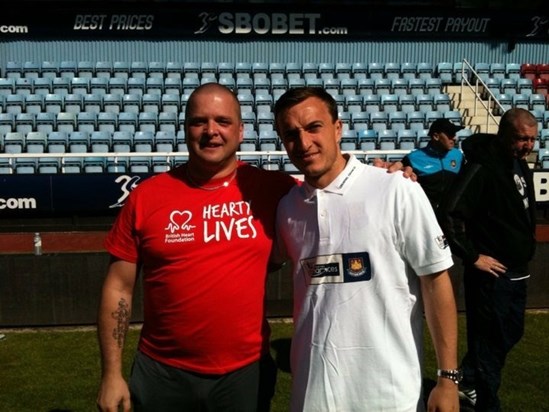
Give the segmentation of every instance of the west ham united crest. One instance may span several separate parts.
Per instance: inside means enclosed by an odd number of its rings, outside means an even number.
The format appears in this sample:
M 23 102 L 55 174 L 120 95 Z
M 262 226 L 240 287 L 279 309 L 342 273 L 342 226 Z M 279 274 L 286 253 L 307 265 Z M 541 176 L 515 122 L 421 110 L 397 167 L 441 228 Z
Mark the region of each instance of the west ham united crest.
M 349 259 L 349 263 L 347 272 L 350 276 L 355 277 L 361 276 L 365 274 L 367 272 L 366 271 L 363 260 L 361 257 L 354 257 Z

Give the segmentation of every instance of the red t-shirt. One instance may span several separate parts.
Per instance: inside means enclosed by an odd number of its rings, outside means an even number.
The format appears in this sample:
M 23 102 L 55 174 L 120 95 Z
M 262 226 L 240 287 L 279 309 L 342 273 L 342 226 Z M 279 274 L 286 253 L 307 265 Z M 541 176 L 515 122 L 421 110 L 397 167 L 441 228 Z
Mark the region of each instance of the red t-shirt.
M 160 362 L 183 369 L 206 374 L 224 374 L 254 362 L 268 349 L 269 329 L 265 317 L 264 301 L 267 265 L 273 241 L 276 209 L 279 199 L 296 183 L 292 177 L 283 173 L 266 171 L 240 163 L 236 176 L 228 186 L 210 191 L 189 186 L 185 177 L 184 166 L 152 177 L 140 184 L 131 194 L 107 237 L 105 244 L 108 251 L 118 258 L 143 265 L 144 307 L 144 322 L 139 345 L 141 351 Z

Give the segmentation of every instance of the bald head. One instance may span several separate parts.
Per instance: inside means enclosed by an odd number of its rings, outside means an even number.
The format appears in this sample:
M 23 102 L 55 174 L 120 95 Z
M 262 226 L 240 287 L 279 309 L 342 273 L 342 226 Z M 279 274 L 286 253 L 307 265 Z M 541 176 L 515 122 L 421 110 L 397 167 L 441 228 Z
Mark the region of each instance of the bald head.
M 236 116 L 238 120 L 241 120 L 241 113 L 240 104 L 235 93 L 225 86 L 215 83 L 207 83 L 200 86 L 193 91 L 188 99 L 185 111 L 185 126 L 187 126 L 187 121 L 192 117 L 196 109 L 196 96 L 208 94 L 211 95 L 217 95 L 230 96 L 233 103 L 235 103 L 225 109 L 233 111 L 231 114 Z

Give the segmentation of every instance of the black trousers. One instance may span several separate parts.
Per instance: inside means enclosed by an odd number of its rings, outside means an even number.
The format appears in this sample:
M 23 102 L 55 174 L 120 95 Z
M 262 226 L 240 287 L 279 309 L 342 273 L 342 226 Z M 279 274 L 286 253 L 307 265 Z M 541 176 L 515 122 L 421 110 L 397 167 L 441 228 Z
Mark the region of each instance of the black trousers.
M 464 274 L 468 350 L 462 362 L 464 374 L 463 386 L 476 389 L 477 395 L 476 411 L 501 411 L 498 393 L 501 382 L 501 376 L 507 355 L 513 347 L 522 338 L 524 331 L 524 321 L 527 287 L 527 280 L 512 280 L 504 275 L 497 278 L 485 272 L 477 270 L 473 267 L 466 267 Z
M 265 412 L 269 411 L 271 400 L 273 396 L 277 370 L 273 359 L 269 356 L 265 356 L 260 360 L 233 372 L 222 375 L 205 375 L 189 372 L 160 363 L 137 351 L 130 378 L 130 388 L 133 411 L 170 412 L 181 411 L 204 412 Z

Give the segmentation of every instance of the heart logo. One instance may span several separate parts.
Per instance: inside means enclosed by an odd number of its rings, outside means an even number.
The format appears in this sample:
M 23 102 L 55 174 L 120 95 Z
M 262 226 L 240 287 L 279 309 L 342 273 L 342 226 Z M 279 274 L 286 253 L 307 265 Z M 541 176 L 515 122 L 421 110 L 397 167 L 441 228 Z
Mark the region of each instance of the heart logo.
M 170 215 L 170 222 L 165 229 L 170 231 L 171 234 L 180 229 L 183 230 L 190 230 L 196 227 L 188 224 L 192 218 L 192 213 L 188 211 L 182 211 L 174 210 Z

